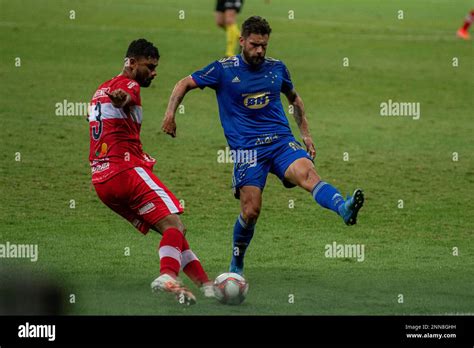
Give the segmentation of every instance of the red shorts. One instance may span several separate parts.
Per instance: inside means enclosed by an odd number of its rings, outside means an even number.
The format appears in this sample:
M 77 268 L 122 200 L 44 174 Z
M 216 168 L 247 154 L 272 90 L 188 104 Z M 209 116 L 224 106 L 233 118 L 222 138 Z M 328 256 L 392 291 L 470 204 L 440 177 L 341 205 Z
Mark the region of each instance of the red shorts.
M 142 167 L 135 167 L 124 171 L 114 176 L 110 179 L 102 183 L 94 184 L 95 189 L 101 201 L 114 211 L 132 223 L 141 233 L 146 234 L 149 230 L 151 226 L 155 225 L 158 221 L 171 214 L 181 214 L 183 210 L 178 200 L 166 187 L 150 169 Z

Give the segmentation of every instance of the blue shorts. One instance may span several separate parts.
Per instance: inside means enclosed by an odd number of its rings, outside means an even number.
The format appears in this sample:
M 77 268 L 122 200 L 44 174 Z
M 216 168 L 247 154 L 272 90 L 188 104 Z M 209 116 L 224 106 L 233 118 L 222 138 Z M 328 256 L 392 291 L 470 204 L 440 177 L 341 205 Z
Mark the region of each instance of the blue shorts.
M 300 158 L 307 158 L 312 161 L 313 160 L 299 142 L 293 137 L 285 137 L 278 139 L 271 143 L 256 146 L 250 149 L 242 150 L 235 150 L 234 168 L 232 181 L 232 185 L 235 198 L 239 199 L 240 195 L 240 187 L 247 186 L 254 186 L 258 187 L 263 191 L 266 181 L 269 172 L 275 174 L 282 182 L 285 187 L 290 188 L 296 186 L 285 180 L 284 175 L 289 166 L 296 160 Z

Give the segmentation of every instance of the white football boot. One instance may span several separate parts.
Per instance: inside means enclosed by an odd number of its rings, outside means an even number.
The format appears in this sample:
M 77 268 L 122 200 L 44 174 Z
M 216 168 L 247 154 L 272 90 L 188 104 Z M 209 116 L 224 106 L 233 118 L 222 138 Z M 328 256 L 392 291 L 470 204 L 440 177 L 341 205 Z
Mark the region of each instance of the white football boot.
M 164 292 L 168 292 L 174 294 L 180 304 L 191 305 L 196 304 L 196 299 L 194 295 L 185 287 L 179 281 L 168 274 L 162 274 L 151 283 L 151 288 L 153 292 L 163 291 Z
M 203 293 L 206 298 L 214 298 L 215 296 L 214 287 L 213 282 L 206 282 L 208 283 L 203 283 L 201 287 L 200 288 L 201 292 Z

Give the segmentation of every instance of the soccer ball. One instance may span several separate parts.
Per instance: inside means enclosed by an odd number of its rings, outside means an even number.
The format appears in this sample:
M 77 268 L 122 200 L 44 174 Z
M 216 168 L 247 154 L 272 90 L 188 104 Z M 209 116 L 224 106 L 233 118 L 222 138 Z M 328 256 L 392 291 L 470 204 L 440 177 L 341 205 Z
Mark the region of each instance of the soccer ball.
M 248 284 L 244 278 L 240 275 L 236 273 L 223 273 L 216 278 L 214 284 L 214 289 L 215 297 L 222 303 L 232 305 L 237 305 L 243 302 L 248 292 Z

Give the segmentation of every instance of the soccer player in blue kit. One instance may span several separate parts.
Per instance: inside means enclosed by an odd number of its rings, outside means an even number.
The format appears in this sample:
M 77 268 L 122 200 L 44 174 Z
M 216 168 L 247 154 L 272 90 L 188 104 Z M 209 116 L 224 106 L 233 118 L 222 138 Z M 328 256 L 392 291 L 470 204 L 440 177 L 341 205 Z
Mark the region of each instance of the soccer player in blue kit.
M 337 189 L 328 183 L 321 180 L 314 167 L 313 160 L 316 154 L 315 147 L 310 133 L 302 99 L 294 89 L 288 70 L 283 62 L 265 56 L 271 30 L 267 21 L 259 16 L 254 16 L 247 19 L 242 26 L 240 42 L 242 53 L 236 56 L 221 59 L 179 81 L 172 92 L 161 129 L 172 137 L 176 136 L 175 113 L 187 92 L 196 88 L 210 87 L 216 91 L 221 123 L 230 148 L 236 153 L 254 150 L 255 156 L 242 156 L 243 161 L 234 161 L 233 183 L 234 195 L 241 203 L 241 212 L 234 226 L 233 239 L 233 254 L 229 271 L 243 274 L 243 261 L 246 250 L 253 236 L 255 227 L 262 206 L 262 193 L 269 172 L 277 175 L 285 187 L 299 186 L 311 193 L 315 201 L 322 206 L 337 213 L 348 226 L 356 223 L 357 215 L 364 202 L 363 190 L 357 189 L 345 200 Z M 280 93 L 284 93 L 294 110 L 294 117 L 299 128 L 306 150 L 301 145 L 293 136 L 280 99 Z

